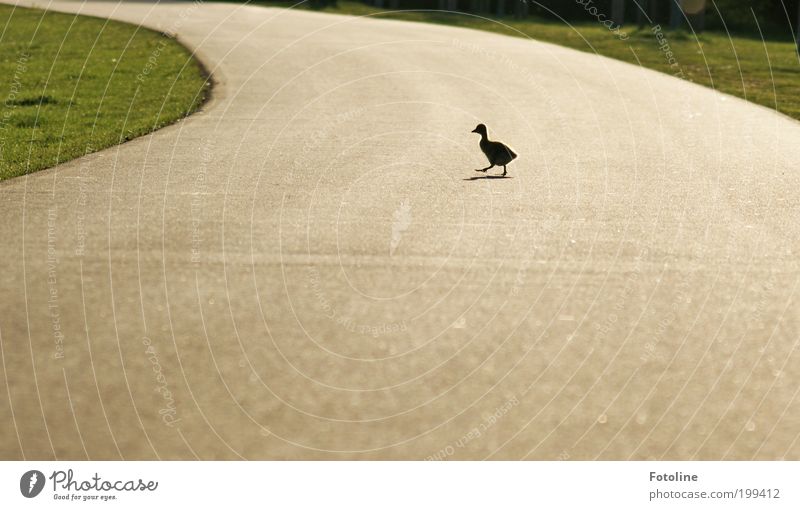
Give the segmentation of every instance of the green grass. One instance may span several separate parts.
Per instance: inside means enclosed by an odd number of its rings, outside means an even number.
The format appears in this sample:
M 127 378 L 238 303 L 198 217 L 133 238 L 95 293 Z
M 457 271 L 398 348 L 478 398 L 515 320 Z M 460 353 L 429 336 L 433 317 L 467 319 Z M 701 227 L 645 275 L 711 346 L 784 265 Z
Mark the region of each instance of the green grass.
M 176 121 L 194 111 L 203 103 L 208 92 L 207 78 L 200 65 L 182 45 L 164 35 L 128 24 L 89 17 L 55 13 L 0 5 L 0 180 L 33 172 L 142 135 Z
M 790 35 L 783 40 L 772 37 L 763 42 L 757 34 L 742 34 L 729 36 L 723 32 L 704 32 L 699 37 L 684 31 L 663 31 L 680 68 L 670 67 L 650 26 L 640 29 L 632 24 L 621 29 L 630 37 L 624 41 L 599 23 L 584 23 L 569 25 L 532 18 L 514 21 L 513 17 L 485 19 L 462 13 L 428 12 L 392 12 L 350 1 L 338 1 L 338 7 L 327 7 L 324 12 L 436 23 L 489 31 L 513 36 L 528 37 L 610 57 L 673 75 L 680 71 L 683 78 L 779 111 L 796 119 L 800 119 L 800 62 Z M 287 3 L 255 2 L 264 5 L 286 7 Z

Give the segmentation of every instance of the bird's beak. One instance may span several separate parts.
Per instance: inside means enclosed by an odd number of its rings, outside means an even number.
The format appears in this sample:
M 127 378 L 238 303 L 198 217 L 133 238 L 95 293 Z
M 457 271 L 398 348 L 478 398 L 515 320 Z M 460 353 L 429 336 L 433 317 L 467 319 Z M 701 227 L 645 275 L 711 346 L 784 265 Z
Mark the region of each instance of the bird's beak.
M 471 131 L 473 133 L 477 133 L 477 128 L 476 128 Z

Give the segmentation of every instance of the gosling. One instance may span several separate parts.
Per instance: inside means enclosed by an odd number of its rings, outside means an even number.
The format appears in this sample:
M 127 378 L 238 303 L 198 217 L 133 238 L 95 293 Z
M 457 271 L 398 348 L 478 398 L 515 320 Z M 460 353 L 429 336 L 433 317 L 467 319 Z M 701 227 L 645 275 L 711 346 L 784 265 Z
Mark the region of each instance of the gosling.
M 518 156 L 511 148 L 500 142 L 488 140 L 487 129 L 484 124 L 480 124 L 471 132 L 481 134 L 480 148 L 486 156 L 491 166 L 481 169 L 475 169 L 479 172 L 485 172 L 496 166 L 503 166 L 503 171 L 502 176 L 506 176 L 507 173 L 506 166 Z

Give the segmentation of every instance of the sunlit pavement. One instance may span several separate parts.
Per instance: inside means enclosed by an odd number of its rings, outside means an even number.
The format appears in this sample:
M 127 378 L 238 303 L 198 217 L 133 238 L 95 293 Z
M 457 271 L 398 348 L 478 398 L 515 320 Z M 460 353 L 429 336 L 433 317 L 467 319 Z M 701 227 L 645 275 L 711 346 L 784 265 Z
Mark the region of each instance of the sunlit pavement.
M 665 75 L 548 44 L 451 27 L 223 4 L 19 2 L 128 21 L 176 34 L 207 66 L 216 81 L 211 102 L 197 115 L 153 134 L 49 170 L 0 183 L 1 297 L 0 459 L 629 459 L 797 459 L 800 453 L 798 262 L 800 239 L 799 124 L 765 109 Z M 480 122 L 519 154 L 506 179 L 471 179 L 485 165 L 473 128 Z

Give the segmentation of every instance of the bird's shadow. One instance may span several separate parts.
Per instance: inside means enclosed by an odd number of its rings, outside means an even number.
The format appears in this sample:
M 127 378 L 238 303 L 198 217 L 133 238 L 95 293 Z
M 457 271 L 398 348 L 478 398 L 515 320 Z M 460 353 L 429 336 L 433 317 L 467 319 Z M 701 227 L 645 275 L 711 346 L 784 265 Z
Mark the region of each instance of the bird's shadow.
M 462 179 L 465 181 L 472 181 L 488 179 L 511 179 L 514 177 L 506 175 L 505 176 L 501 175 L 496 175 L 488 174 L 490 175 L 485 175 L 475 176 Z

